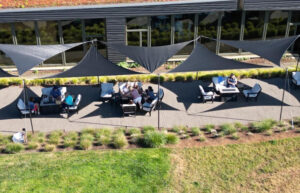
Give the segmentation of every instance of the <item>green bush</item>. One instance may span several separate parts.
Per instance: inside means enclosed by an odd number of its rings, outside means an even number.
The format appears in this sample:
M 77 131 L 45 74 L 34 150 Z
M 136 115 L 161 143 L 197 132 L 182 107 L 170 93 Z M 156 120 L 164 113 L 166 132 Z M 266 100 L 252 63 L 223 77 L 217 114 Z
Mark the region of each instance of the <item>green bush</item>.
M 199 141 L 202 142 L 206 140 L 206 139 L 205 135 L 200 135 L 199 137 Z
M 91 128 L 86 128 L 82 130 L 81 133 L 82 134 L 89 134 L 94 135 L 95 133 L 95 129 Z
M 130 142 L 134 144 L 140 144 L 140 146 L 143 142 L 142 141 L 142 135 L 140 134 L 133 134 L 129 137 L 131 137 Z
M 110 144 L 111 140 L 111 130 L 109 129 L 98 129 L 100 130 L 96 130 L 95 133 L 96 143 L 99 145 L 106 145 Z
M 175 76 L 175 81 L 177 82 L 181 81 L 185 81 L 185 76 L 180 74 Z
M 239 133 L 233 133 L 231 136 L 232 139 L 237 140 L 240 138 L 238 134 Z
M 48 137 L 48 143 L 51 144 L 57 145 L 60 141 L 60 136 L 61 136 L 60 132 L 55 131 L 51 133 L 50 133 Z
M 0 146 L 3 145 L 5 145 L 11 142 L 12 140 L 11 141 L 12 136 L 5 136 L 0 134 Z
M 239 122 L 235 122 L 234 125 L 235 128 L 237 129 L 241 129 L 243 126 L 243 124 Z
M 179 141 L 179 137 L 175 134 L 171 133 L 167 133 L 166 136 L 166 143 L 169 144 L 177 144 Z
M 229 124 L 224 124 L 220 126 L 221 130 L 222 131 L 223 131 L 225 135 L 229 135 L 234 133 L 238 131 L 237 130 L 234 126 L 235 125 Z
M 204 131 L 209 132 L 210 133 L 212 129 L 216 128 L 214 127 L 216 126 L 212 124 L 208 124 L 204 127 Z
M 145 126 L 143 127 L 142 128 L 142 132 L 144 133 L 156 131 L 156 128 L 152 126 Z
M 4 151 L 7 153 L 12 154 L 17 153 L 23 150 L 24 148 L 23 144 L 17 143 L 8 143 L 5 148 Z
M 191 130 L 193 136 L 199 136 L 201 132 L 200 129 L 201 128 L 196 127 L 192 127 Z
M 150 75 L 150 82 L 153 83 L 158 83 L 158 79 L 160 79 L 160 84 L 161 83 L 163 83 L 165 79 L 165 77 L 164 76 L 160 76 L 160 78 L 158 76 L 154 75 Z
M 124 148 L 128 146 L 128 142 L 126 136 L 125 137 L 124 133 L 116 133 L 118 134 L 114 134 L 112 137 L 112 145 L 116 148 L 121 149 L 119 148 Z
M 173 126 L 172 131 L 177 133 L 180 134 L 187 133 L 188 128 L 185 126 L 179 125 L 181 126 Z
M 44 147 L 44 151 L 47 152 L 51 152 L 55 150 L 56 148 L 56 146 L 51 144 L 46 144 Z
M 259 133 L 264 132 L 271 129 L 276 125 L 276 121 L 272 119 L 267 119 L 259 122 L 255 122 L 251 124 L 251 130 L 252 132 L 256 132 Z
M 137 134 L 141 134 L 141 130 L 138 128 L 130 128 L 128 131 L 129 135 Z
M 29 142 L 27 145 L 27 149 L 32 150 L 33 149 L 37 149 L 39 146 L 39 144 L 35 142 Z
M 270 136 L 274 133 L 273 132 L 272 130 L 269 130 L 265 131 L 265 133 L 266 136 Z
M 76 132 L 68 132 L 64 137 L 64 139 L 68 139 L 75 140 L 75 142 L 78 138 L 78 133 Z
M 240 131 L 249 131 L 249 127 L 247 125 L 243 125 L 240 129 L 242 130 Z
M 72 148 L 76 146 L 77 142 L 77 140 L 73 138 L 69 137 L 65 137 L 64 140 L 64 147 L 72 147 Z
M 94 136 L 92 134 L 88 133 L 83 133 L 82 135 L 81 133 L 80 140 L 88 140 L 92 142 L 93 142 L 94 138 Z
M 161 147 L 166 144 L 166 136 L 165 134 L 160 132 L 155 131 L 153 132 L 146 132 L 144 136 L 144 143 L 147 147 L 156 148 Z
M 92 146 L 92 141 L 91 141 L 87 139 L 83 139 L 82 141 L 81 139 L 79 145 L 80 149 L 85 150 L 87 150 L 91 148 Z

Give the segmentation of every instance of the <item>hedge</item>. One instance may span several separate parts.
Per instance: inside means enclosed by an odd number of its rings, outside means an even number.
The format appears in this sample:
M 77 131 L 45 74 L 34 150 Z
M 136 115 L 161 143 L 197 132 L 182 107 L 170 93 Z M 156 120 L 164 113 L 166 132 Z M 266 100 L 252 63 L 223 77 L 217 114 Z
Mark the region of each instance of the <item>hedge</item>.
M 182 81 L 205 80 L 211 80 L 212 77 L 217 76 L 229 76 L 232 72 L 239 78 L 262 78 L 285 77 L 285 70 L 277 67 L 278 68 L 268 68 L 245 70 L 235 70 L 213 71 L 203 71 L 196 73 L 196 72 L 169 74 L 161 74 L 160 78 L 160 82 L 169 81 Z M 58 85 L 83 85 L 98 84 L 98 77 L 81 77 L 79 78 L 61 78 L 43 79 L 25 80 L 27 85 L 32 86 L 36 86 L 41 85 L 45 86 Z M 142 74 L 144 75 L 118 76 L 107 76 L 99 77 L 99 82 L 110 82 L 114 83 L 116 82 L 135 81 L 157 83 L 158 81 L 158 76 L 153 74 Z M 21 78 L 0 78 L 0 86 L 22 85 L 23 83 Z M 289 68 L 289 73 L 295 71 L 295 66 Z

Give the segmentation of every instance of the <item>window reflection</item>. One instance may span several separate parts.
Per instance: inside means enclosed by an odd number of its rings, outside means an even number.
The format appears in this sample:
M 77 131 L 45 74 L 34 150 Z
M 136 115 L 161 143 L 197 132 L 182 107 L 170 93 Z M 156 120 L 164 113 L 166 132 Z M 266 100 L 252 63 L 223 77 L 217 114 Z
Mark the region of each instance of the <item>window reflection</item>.
M 155 17 L 151 17 L 151 30 L 152 28 L 151 35 L 152 39 L 151 40 L 151 44 L 152 46 L 156 46 L 169 45 L 171 42 L 171 17 L 169 16 L 153 16 Z
M 11 29 L 11 25 L 9 24 L 0 23 L 0 43 L 3 44 L 10 44 L 14 43 L 12 41 Z M 4 53 L 0 51 L 0 65 L 13 65 L 13 63 L 10 58 L 5 56 L 5 53 Z
M 219 16 L 217 12 L 212 12 L 210 13 L 200 13 L 199 15 L 198 34 L 204 36 L 212 38 L 217 38 L 217 28 L 218 20 Z M 213 52 L 217 51 L 216 50 L 216 42 L 213 40 L 212 40 L 205 38 L 201 38 L 200 40 L 202 44 L 204 44 L 207 48 Z
M 262 39 L 264 22 L 265 12 L 261 11 L 248 11 L 246 12 L 245 25 L 244 36 L 244 40 L 255 40 Z
M 174 39 L 175 43 L 178 43 L 186 41 L 191 40 L 194 38 L 194 18 L 195 18 L 194 14 L 187 14 L 183 15 L 176 15 L 174 16 L 175 20 L 174 26 L 175 30 L 175 35 Z M 192 42 L 177 53 L 177 55 L 188 55 L 192 52 L 194 43 Z
M 288 11 L 273 11 L 269 13 L 269 21 L 267 31 L 267 39 L 271 39 L 280 38 L 285 36 L 287 23 L 288 15 Z
M 35 45 L 36 43 L 36 38 L 35 31 L 34 22 L 30 21 L 31 22 L 19 22 L 14 24 L 15 26 L 15 30 L 18 44 L 31 45 Z

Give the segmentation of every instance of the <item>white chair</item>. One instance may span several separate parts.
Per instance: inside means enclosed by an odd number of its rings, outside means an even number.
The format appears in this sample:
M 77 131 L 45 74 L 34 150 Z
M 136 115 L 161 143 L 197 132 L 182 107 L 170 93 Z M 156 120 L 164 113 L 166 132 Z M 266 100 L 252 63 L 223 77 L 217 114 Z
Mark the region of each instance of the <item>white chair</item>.
M 158 102 L 158 98 L 156 97 L 151 103 L 147 103 L 147 102 L 143 104 L 142 109 L 143 111 L 148 112 L 151 117 L 151 112 L 154 108 L 154 106 L 155 108 Z
M 157 105 L 156 103 L 155 109 L 159 108 L 161 103 L 164 96 L 164 90 L 161 88 L 160 88 L 158 93 L 156 95 L 158 98 Z
M 213 91 L 205 92 L 205 91 L 201 85 L 199 85 L 200 93 L 201 93 L 200 97 L 202 100 L 204 104 L 206 101 L 212 101 L 212 104 L 215 98 L 215 93 Z
M 101 85 L 100 96 L 100 100 L 103 101 L 111 100 L 114 93 L 113 85 L 114 87 L 113 83 L 102 83 Z
M 243 90 L 243 94 L 248 102 L 249 99 L 255 99 L 256 102 L 257 100 L 257 99 L 262 89 L 260 85 L 257 82 L 252 88 L 247 90 Z
M 66 107 L 68 111 L 76 111 L 77 114 L 78 112 L 79 107 L 78 109 L 78 107 L 81 101 L 82 97 L 82 95 L 80 94 L 78 94 L 73 105 L 71 106 Z
M 296 86 L 300 86 L 300 72 L 292 72 L 292 83 Z
M 27 107 L 26 106 L 22 99 L 21 98 L 18 100 L 17 107 L 21 114 L 21 116 L 23 116 L 27 115 L 31 113 L 32 114 L 34 114 L 34 110 L 32 109 L 30 113 L 30 109 Z

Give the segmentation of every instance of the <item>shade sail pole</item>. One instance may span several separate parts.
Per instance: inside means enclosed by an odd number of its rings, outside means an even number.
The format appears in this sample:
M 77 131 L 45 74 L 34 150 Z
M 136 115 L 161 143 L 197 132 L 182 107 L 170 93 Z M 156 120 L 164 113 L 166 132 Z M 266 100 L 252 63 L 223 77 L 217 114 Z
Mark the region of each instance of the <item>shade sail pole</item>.
M 160 95 L 160 74 L 158 74 L 158 101 L 159 103 L 160 101 L 159 102 L 160 97 L 159 99 Z M 161 104 L 157 103 L 160 104 L 156 107 L 158 107 L 158 130 L 160 130 L 160 105 Z
M 288 74 L 288 68 L 286 68 L 286 73 L 284 83 L 283 91 L 281 104 L 280 113 L 279 121 L 283 120 L 282 119 L 283 106 L 284 102 L 285 92 L 287 84 Z
M 27 100 L 27 104 L 29 100 L 28 101 L 27 87 L 24 79 L 23 78 L 24 90 L 24 91 L 26 101 L 25 101 L 24 102 L 26 107 L 26 103 Z M 28 103 L 29 108 L 29 115 L 31 127 L 32 133 L 34 134 L 33 124 L 32 120 L 32 116 L 31 112 L 30 105 Z

